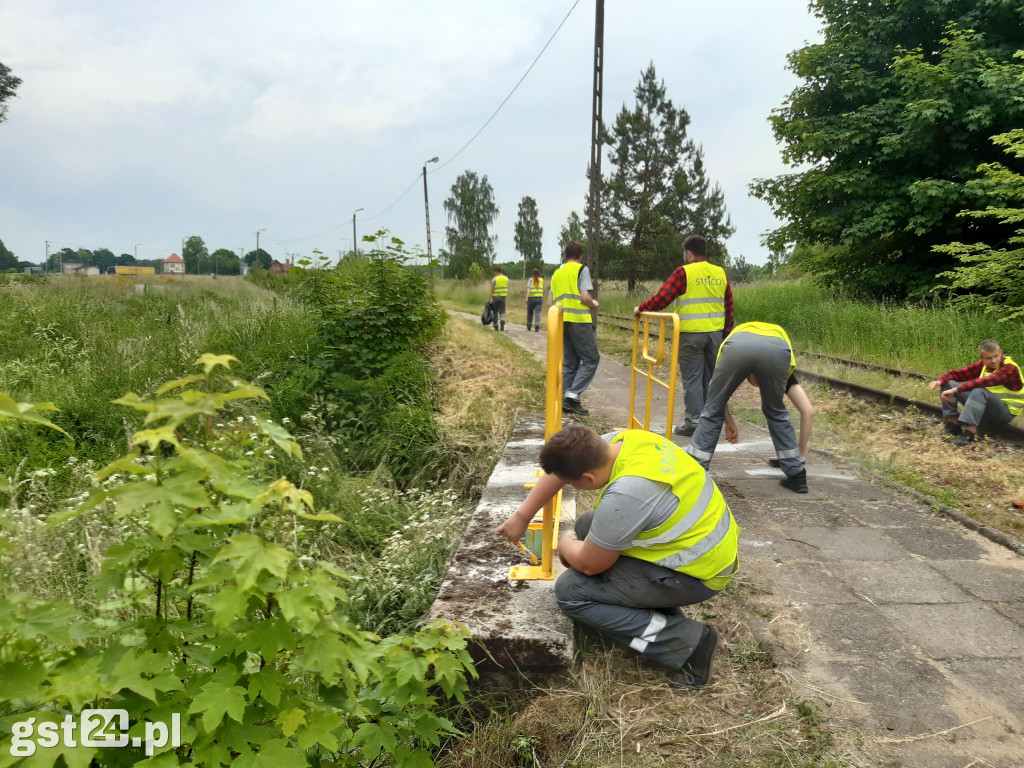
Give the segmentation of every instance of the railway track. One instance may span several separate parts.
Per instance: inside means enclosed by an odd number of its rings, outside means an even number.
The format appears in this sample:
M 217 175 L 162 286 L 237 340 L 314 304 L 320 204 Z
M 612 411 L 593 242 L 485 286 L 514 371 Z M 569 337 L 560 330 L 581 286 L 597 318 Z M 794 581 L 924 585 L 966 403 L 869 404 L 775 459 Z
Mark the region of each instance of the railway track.
M 941 407 L 936 404 L 905 397 L 901 395 L 803 369 L 797 367 L 796 372 L 801 380 L 812 381 L 829 387 L 834 390 L 848 393 L 859 399 L 903 410 L 911 408 L 942 418 Z M 932 377 L 922 374 L 820 353 L 800 351 L 797 356 L 809 356 L 863 369 L 882 372 L 901 377 L 929 381 Z M 1024 429 L 1007 425 L 991 433 L 1013 443 L 1024 444 Z M 614 315 L 598 315 L 600 323 L 631 332 L 633 331 L 633 319 Z

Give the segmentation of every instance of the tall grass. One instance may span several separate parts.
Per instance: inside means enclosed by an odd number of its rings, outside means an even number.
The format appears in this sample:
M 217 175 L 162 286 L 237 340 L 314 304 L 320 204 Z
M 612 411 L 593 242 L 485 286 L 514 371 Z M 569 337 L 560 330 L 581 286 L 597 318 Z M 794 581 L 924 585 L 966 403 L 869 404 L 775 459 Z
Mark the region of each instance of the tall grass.
M 1000 323 L 990 314 L 953 307 L 939 300 L 912 302 L 866 302 L 853 299 L 838 292 L 825 292 L 808 279 L 782 282 L 768 281 L 741 286 L 734 291 L 736 322 L 761 321 L 776 323 L 784 327 L 798 348 L 937 375 L 947 370 L 961 367 L 978 359 L 978 343 L 990 337 L 998 340 L 1007 354 L 1024 356 L 1024 327 L 1019 323 Z
M 273 398 L 272 415 L 297 419 L 307 406 L 309 393 L 301 403 L 302 360 L 311 335 L 311 316 L 303 305 L 256 288 L 237 278 L 139 283 L 119 277 L 56 277 L 46 279 L 5 281 L 0 289 L 0 389 L 23 402 L 53 402 L 60 410 L 53 420 L 76 438 L 75 453 L 102 463 L 125 450 L 125 409 L 110 402 L 128 392 L 147 393 L 160 384 L 194 372 L 193 363 L 204 352 L 235 355 L 240 361 L 235 370 L 241 378 L 256 380 L 269 391 L 281 395 Z M 62 439 L 50 434 L 21 431 L 0 434 L 0 465 L 28 457 L 28 470 L 53 466 L 67 454 Z M 145 285 L 145 292 L 136 292 L 136 285 Z

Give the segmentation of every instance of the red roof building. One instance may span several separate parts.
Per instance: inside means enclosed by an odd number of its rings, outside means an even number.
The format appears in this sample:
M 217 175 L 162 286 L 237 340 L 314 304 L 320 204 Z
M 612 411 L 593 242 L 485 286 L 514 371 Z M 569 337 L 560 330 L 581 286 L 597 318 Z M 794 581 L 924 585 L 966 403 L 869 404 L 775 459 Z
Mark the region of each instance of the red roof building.
M 178 254 L 172 253 L 169 257 L 162 262 L 162 272 L 165 274 L 185 274 L 185 262 Z

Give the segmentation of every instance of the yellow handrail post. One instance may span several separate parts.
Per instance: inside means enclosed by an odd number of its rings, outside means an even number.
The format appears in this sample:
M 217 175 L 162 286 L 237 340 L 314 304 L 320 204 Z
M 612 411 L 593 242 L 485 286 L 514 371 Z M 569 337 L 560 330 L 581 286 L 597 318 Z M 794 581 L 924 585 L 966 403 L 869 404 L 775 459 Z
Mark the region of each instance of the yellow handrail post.
M 545 401 L 545 442 L 554 434 L 561 429 L 562 413 L 563 320 L 563 312 L 560 304 L 554 304 L 547 313 L 547 347 Z M 550 580 L 554 578 L 554 553 L 560 515 L 562 493 L 560 490 L 542 509 L 542 554 L 539 565 L 528 566 L 522 565 L 513 566 L 509 573 L 509 580 Z
M 680 337 L 679 314 L 672 312 L 642 312 L 634 321 L 633 349 L 630 382 L 630 397 L 627 422 L 628 428 L 640 428 L 649 430 L 653 385 L 657 384 L 667 389 L 668 393 L 667 423 L 665 436 L 670 440 L 672 435 L 678 363 L 678 350 Z M 669 380 L 665 382 L 654 375 L 654 366 L 662 364 L 664 358 L 666 321 L 671 321 L 672 331 Z M 636 378 L 638 373 L 646 378 L 646 389 L 644 417 L 642 422 L 635 417 Z M 658 320 L 657 352 L 653 355 L 649 352 L 650 322 L 652 318 Z M 647 372 L 641 371 L 638 364 L 641 360 L 647 364 Z M 643 338 L 642 343 L 640 330 L 641 318 L 643 319 Z

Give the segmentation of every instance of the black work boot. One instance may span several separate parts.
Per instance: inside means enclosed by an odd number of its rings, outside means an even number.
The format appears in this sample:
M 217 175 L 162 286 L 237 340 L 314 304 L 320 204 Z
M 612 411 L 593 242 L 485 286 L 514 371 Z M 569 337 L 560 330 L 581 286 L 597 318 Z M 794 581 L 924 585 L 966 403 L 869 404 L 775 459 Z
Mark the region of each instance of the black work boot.
M 797 493 L 808 493 L 808 487 L 806 481 L 806 470 L 802 469 L 795 475 L 784 478 L 779 481 L 780 485 Z
M 960 436 L 954 441 L 954 445 L 958 447 L 965 447 L 974 444 L 976 437 L 975 433 L 965 430 L 964 430 Z
M 962 426 L 958 423 L 949 421 L 951 422 L 946 422 L 941 434 L 943 440 L 947 442 L 952 442 L 955 438 L 960 437 L 963 431 Z
M 718 636 L 716 630 L 710 625 L 705 625 L 700 640 L 680 671 L 675 672 L 670 675 L 670 686 L 681 688 L 699 688 L 707 684 L 710 680 L 713 655 L 717 645 Z

